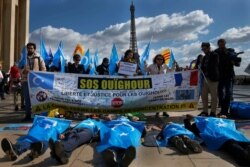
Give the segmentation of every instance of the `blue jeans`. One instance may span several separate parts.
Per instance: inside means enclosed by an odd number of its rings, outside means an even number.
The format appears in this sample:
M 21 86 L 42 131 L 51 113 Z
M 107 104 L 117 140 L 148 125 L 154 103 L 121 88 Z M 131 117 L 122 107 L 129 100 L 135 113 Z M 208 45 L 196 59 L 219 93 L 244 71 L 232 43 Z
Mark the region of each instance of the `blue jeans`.
M 219 102 L 221 106 L 221 114 L 228 115 L 228 112 L 230 104 L 232 94 L 233 90 L 232 84 L 232 80 L 231 78 L 229 79 L 224 79 L 219 81 L 218 90 Z
M 83 144 L 89 143 L 93 136 L 93 135 L 92 131 L 86 128 L 81 128 L 77 129 L 73 129 L 67 137 L 63 140 L 61 142 L 64 146 L 64 150 L 68 158 L 71 154 L 73 150 L 77 148 L 79 146 Z
M 26 118 L 31 118 L 31 105 L 29 91 L 28 82 L 22 82 L 22 88 L 24 99 L 25 104 L 25 108 Z
M 17 150 L 18 155 L 20 155 L 30 149 L 31 144 L 30 142 L 22 141 L 17 141 L 17 142 L 14 146 Z M 43 145 L 42 152 L 45 152 L 47 150 L 48 146 L 48 142 L 43 141 L 43 143 L 42 141 Z

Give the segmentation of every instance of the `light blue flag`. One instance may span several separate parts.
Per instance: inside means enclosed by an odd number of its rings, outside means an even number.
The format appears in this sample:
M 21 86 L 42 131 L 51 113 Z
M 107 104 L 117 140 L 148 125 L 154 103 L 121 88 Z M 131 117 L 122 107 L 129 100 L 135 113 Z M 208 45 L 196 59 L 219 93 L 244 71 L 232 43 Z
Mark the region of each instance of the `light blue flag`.
M 227 119 L 218 118 L 206 117 L 196 117 L 195 120 L 196 125 L 200 132 L 200 135 L 203 140 L 208 148 L 212 150 L 216 150 L 220 148 L 224 143 L 230 139 L 233 140 L 240 142 L 246 142 L 250 143 L 250 140 L 246 137 L 245 137 L 243 133 L 237 130 L 235 125 L 235 121 Z
M 94 63 L 95 69 L 98 65 L 99 63 L 98 59 L 99 61 L 98 49 L 96 49 L 94 57 Z
M 169 140 L 172 137 L 180 135 L 184 135 L 189 137 L 191 139 L 195 139 L 195 135 L 190 131 L 184 128 L 184 126 L 179 124 L 173 123 L 172 123 L 168 125 L 163 129 L 163 140 L 159 141 L 157 141 L 158 145 L 162 147 L 164 147 L 168 146 Z
M 102 122 L 105 124 L 100 127 L 101 131 L 100 130 L 100 135 L 101 141 L 100 139 L 100 144 L 96 147 L 98 152 L 101 152 L 108 148 L 113 147 L 119 148 L 123 148 L 125 149 L 131 146 L 137 147 L 140 146 L 140 141 L 143 129 L 144 129 L 144 123 L 140 122 L 134 122 L 123 120 L 115 120 L 113 121 Z
M 26 64 L 27 66 L 27 51 L 26 46 L 24 46 L 21 53 L 20 59 L 18 63 L 18 67 L 21 68 L 23 68 Z
M 96 69 L 95 64 L 94 66 L 94 62 L 91 56 L 90 60 L 91 68 L 89 74 L 91 75 L 95 75 Z
M 80 65 L 81 63 L 83 65 L 85 70 L 87 70 L 90 63 L 90 53 L 89 49 L 88 49 L 85 54 L 81 59 Z
M 145 63 L 144 62 L 149 59 L 150 51 L 150 47 L 151 41 L 150 41 L 144 51 L 141 57 L 140 62 L 140 67 L 142 74 L 146 75 L 144 74 L 146 74 L 145 67 Z
M 64 46 L 62 41 L 60 41 L 58 47 L 60 47 L 62 50 Z
M 53 57 L 53 65 L 58 68 L 59 68 L 60 64 L 61 56 L 63 56 L 63 53 L 61 48 L 59 46 L 56 52 Z
M 60 59 L 60 64 L 61 62 L 60 67 L 61 68 L 60 70 L 63 74 L 65 71 L 65 67 L 66 61 L 64 56 L 62 52 Z
M 170 60 L 168 66 L 170 69 L 173 67 L 175 59 L 174 56 L 172 49 L 170 52 Z
M 45 58 L 48 58 L 48 52 L 46 50 L 45 44 L 41 36 L 40 41 L 40 54 L 44 61 L 45 60 L 47 59 Z M 48 65 L 47 63 L 46 65 L 46 61 L 45 62 L 46 66 L 47 65 Z
M 115 75 L 117 66 L 117 62 L 119 61 L 119 58 L 115 44 L 113 44 L 112 51 L 110 58 L 109 70 L 109 74 L 111 75 Z
M 83 128 L 87 128 L 87 129 L 91 130 L 91 131 L 93 135 L 98 134 L 96 133 L 100 130 L 99 129 L 97 125 L 98 125 L 97 121 L 96 121 L 93 119 L 86 119 L 88 120 L 84 120 L 77 124 L 73 129 Z
M 46 65 L 49 66 L 53 60 L 53 55 L 50 47 L 49 54 L 48 52 L 46 59 L 45 57 L 45 61 L 44 59 Z
M 70 125 L 72 121 L 63 119 L 56 118 L 52 118 L 40 116 L 35 116 L 32 127 L 30 129 L 27 135 L 19 138 L 18 141 L 24 141 L 32 143 L 34 142 L 43 141 L 49 141 L 50 138 L 52 138 L 55 142 L 58 138 L 59 134 L 63 133 Z

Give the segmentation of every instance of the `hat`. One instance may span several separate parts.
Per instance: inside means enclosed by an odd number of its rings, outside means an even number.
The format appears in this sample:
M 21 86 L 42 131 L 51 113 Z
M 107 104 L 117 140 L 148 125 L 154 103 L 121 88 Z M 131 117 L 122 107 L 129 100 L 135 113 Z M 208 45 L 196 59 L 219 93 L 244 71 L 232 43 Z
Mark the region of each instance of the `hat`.
M 210 47 L 210 43 L 208 42 L 202 42 L 201 47 Z

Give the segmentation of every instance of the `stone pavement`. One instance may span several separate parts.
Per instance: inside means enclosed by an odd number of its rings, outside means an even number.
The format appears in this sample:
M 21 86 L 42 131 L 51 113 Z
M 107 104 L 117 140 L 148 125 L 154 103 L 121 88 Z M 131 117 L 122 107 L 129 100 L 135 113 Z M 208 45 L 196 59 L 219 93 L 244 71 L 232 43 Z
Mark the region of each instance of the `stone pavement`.
M 146 147 L 142 146 L 137 149 L 137 157 L 130 166 L 133 167 L 152 167 L 150 166 L 159 167 L 215 167 L 230 167 L 237 166 L 231 158 L 227 155 L 220 151 L 208 151 L 205 147 L 203 152 L 199 154 L 180 155 L 176 149 L 172 148 L 166 148 Z M 89 145 L 84 145 L 76 149 L 71 156 L 67 165 L 59 165 L 62 166 L 67 166 L 78 167 L 82 166 L 87 167 L 101 167 L 105 166 L 101 156 L 99 153 L 95 152 L 95 144 L 91 144 Z M 50 150 L 48 149 L 43 155 L 38 158 L 31 161 L 27 155 L 29 151 L 20 156 L 16 161 L 12 162 L 8 161 L 5 156 L 4 152 L 0 148 L 0 166 L 8 167 L 9 166 L 36 167 L 59 166 L 55 160 L 50 158 Z M 19 123 L 23 116 L 24 112 L 22 111 L 14 111 L 14 108 L 11 95 L 8 95 L 6 100 L 0 102 L 0 128 L 5 126 L 10 123 Z M 0 133 L 0 140 L 6 137 L 10 139 L 14 143 L 19 136 L 25 135 L 28 131 L 4 131 Z M 195 110 L 197 111 L 183 112 L 169 112 L 171 118 L 162 118 L 161 121 L 181 121 L 186 113 L 190 113 L 196 115 L 201 111 Z M 237 97 L 244 101 L 249 101 L 250 95 L 245 92 L 244 97 L 240 96 L 240 94 L 238 91 Z M 250 138 L 250 134 L 245 134 Z

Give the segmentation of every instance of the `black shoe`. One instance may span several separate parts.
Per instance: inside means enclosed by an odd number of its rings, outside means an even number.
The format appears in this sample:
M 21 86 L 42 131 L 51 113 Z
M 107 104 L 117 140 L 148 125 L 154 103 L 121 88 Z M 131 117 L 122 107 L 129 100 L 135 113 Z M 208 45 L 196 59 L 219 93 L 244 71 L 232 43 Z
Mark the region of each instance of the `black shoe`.
M 159 117 L 159 113 L 158 111 L 155 115 L 155 117 Z
M 210 117 L 216 117 L 216 114 L 213 112 L 211 112 L 210 115 Z
M 14 161 L 18 158 L 18 154 L 13 144 L 6 138 L 5 138 L 1 141 L 1 145 L 2 149 L 5 153 L 9 160 Z
M 69 161 L 64 149 L 64 146 L 61 142 L 57 141 L 55 143 L 55 154 L 58 158 L 59 162 L 62 164 L 67 164 L 68 162 Z
M 32 160 L 43 154 L 45 151 L 42 150 L 44 150 L 44 146 L 42 142 L 35 142 L 37 143 L 32 143 L 30 147 L 31 151 L 28 156 L 31 158 L 29 159 L 33 159 Z
M 169 114 L 167 112 L 163 112 L 163 116 L 168 117 L 169 117 Z
M 188 154 L 189 152 L 189 150 L 182 139 L 178 136 L 175 136 L 170 139 L 170 140 L 179 151 L 184 154 Z
M 183 136 L 182 139 L 187 147 L 195 153 L 201 153 L 203 149 L 202 148 L 199 143 L 195 142 L 197 141 L 192 140 L 188 137 L 187 136 Z
M 115 152 L 109 149 L 107 149 L 103 151 L 102 154 L 104 160 L 107 167 L 117 167 L 118 165 L 116 158 L 116 156 Z
M 120 166 L 123 167 L 128 167 L 135 158 L 136 154 L 136 148 L 132 146 L 131 146 L 127 148 L 123 157 L 120 163 Z
M 58 158 L 55 152 L 55 141 L 54 143 L 53 139 L 50 139 L 48 143 L 50 150 L 52 151 L 50 152 L 51 158 L 56 159 L 56 161 L 61 163 L 60 160 L 59 156 Z
M 48 144 L 51 151 L 50 154 L 52 158 L 56 158 L 55 149 L 55 144 L 53 140 L 53 139 L 50 138 Z
M 208 113 L 206 112 L 200 112 L 202 113 L 198 114 L 198 116 L 202 116 L 207 117 L 208 115 Z
M 229 114 L 224 114 L 220 112 L 220 113 L 217 114 L 217 117 L 222 118 L 229 118 Z

